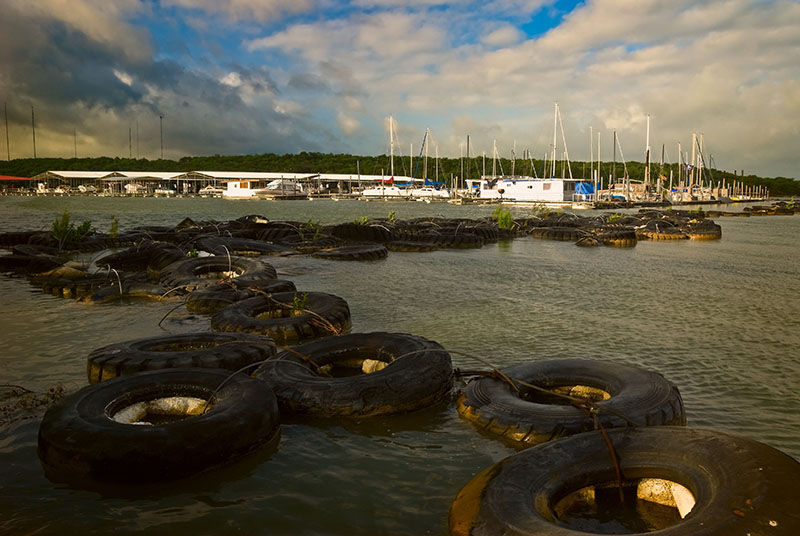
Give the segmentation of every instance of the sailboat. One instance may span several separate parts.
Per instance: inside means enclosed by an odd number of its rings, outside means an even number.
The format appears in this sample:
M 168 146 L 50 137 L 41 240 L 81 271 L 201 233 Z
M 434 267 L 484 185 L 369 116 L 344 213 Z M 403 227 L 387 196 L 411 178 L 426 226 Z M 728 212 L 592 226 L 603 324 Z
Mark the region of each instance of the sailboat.
M 388 179 L 382 178 L 379 185 L 362 190 L 361 196 L 365 198 L 408 198 L 410 193 L 404 188 L 402 189 L 394 184 L 395 179 L 394 170 L 394 133 L 393 116 L 389 115 L 389 122 L 390 146 L 390 176 Z
M 446 187 L 444 182 L 429 180 L 427 173 L 428 149 L 430 142 L 430 129 L 426 129 L 420 152 L 421 157 L 424 153 L 423 168 L 423 187 L 413 187 L 408 189 L 409 194 L 412 199 L 424 201 L 437 200 L 446 200 L 450 198 L 450 194 Z

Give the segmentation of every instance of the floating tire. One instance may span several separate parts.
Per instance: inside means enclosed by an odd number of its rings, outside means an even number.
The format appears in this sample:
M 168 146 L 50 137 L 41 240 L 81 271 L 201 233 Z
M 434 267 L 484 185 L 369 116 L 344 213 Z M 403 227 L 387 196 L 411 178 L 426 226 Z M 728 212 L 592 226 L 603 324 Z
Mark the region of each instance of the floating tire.
M 186 477 L 233 462 L 255 451 L 276 438 L 279 430 L 279 414 L 275 396 L 263 382 L 242 374 L 231 375 L 228 371 L 205 369 L 171 369 L 139 373 L 88 386 L 59 401 L 46 412 L 39 429 L 38 454 L 49 477 L 54 480 L 97 480 L 135 482 L 150 482 Z M 209 410 L 203 411 L 209 399 Z
M 722 238 L 722 231 L 721 226 L 709 220 L 703 220 L 701 222 L 690 224 L 685 228 L 685 232 L 689 239 L 694 240 L 718 240 Z
M 87 363 L 87 375 L 90 383 L 97 383 L 121 376 L 128 375 L 143 371 L 173 368 L 207 368 L 234 371 L 266 359 L 275 355 L 275 345 L 272 339 L 258 335 L 209 332 L 201 333 L 181 334 L 139 339 L 112 344 L 92 351 L 89 355 Z
M 394 241 L 387 244 L 386 246 L 389 251 L 398 252 L 429 252 L 438 250 L 436 244 L 428 242 L 410 241 Z
M 364 244 L 362 245 L 353 245 L 323 250 L 312 253 L 312 257 L 335 260 L 358 261 L 371 261 L 385 259 L 388 255 L 388 249 L 384 246 L 380 244 Z
M 505 376 L 550 391 L 552 395 L 520 384 L 518 393 L 505 381 L 491 377 L 484 377 L 471 381 L 459 398 L 457 404 L 459 413 L 488 433 L 526 444 L 535 444 L 594 429 L 593 416 L 572 404 L 558 394 L 592 399 L 600 422 L 606 428 L 626 426 L 630 423 L 646 426 L 667 425 L 686 425 L 686 419 L 682 399 L 677 388 L 658 373 L 619 363 L 572 359 L 559 359 L 517 365 L 501 370 Z
M 259 240 L 242 238 L 231 238 L 212 236 L 214 237 L 202 237 L 195 240 L 194 243 L 195 248 L 202 251 L 206 251 L 214 255 L 223 256 L 229 255 L 246 256 L 275 255 L 288 255 L 298 253 L 293 249 Z
M 258 368 L 253 375 L 267 383 L 275 391 L 282 413 L 324 417 L 337 416 L 360 417 L 407 412 L 427 407 L 446 397 L 452 389 L 453 371 L 449 354 L 438 344 L 418 336 L 377 332 L 351 334 L 307 343 L 281 353 Z M 344 376 L 336 377 L 338 371 L 346 372 Z M 373 372 L 357 374 L 374 368 Z
M 331 226 L 326 229 L 329 234 L 340 239 L 358 242 L 386 243 L 394 240 L 394 233 L 386 226 L 379 224 L 363 224 L 350 222 Z
M 250 281 L 276 279 L 277 275 L 274 267 L 255 259 L 232 256 L 211 256 L 209 257 L 197 257 L 183 259 L 168 266 L 161 271 L 159 282 L 167 288 L 174 288 L 178 287 L 190 291 L 211 286 L 221 280 L 243 277 Z
M 625 248 L 628 247 L 635 247 L 637 242 L 636 230 L 629 228 L 615 229 L 601 229 L 594 231 L 594 233 L 599 241 L 604 245 L 611 247 Z
M 577 241 L 580 237 L 579 229 L 575 227 L 539 227 L 531 230 L 530 235 L 536 238 L 560 241 Z
M 166 290 L 159 285 L 147 282 L 134 280 L 122 280 L 121 284 L 113 280 L 107 281 L 106 285 L 87 296 L 74 296 L 84 302 L 100 304 L 124 301 L 142 300 L 159 301 L 168 297 L 165 294 Z
M 211 328 L 218 331 L 260 333 L 273 338 L 277 344 L 294 344 L 332 335 L 339 335 L 348 331 L 352 327 L 349 306 L 344 299 L 330 294 L 317 292 L 285 292 L 264 296 L 258 296 L 240 301 L 224 308 L 211 317 Z
M 186 296 L 185 304 L 188 311 L 197 313 L 210 315 L 234 303 L 263 294 L 269 294 L 281 292 L 292 292 L 296 290 L 294 283 L 290 281 L 278 279 L 261 282 L 256 282 L 252 285 L 248 285 L 249 281 L 240 281 L 232 280 L 194 291 Z
M 800 534 L 800 517 L 797 510 L 796 490 L 800 475 L 800 464 L 789 456 L 762 443 L 708 430 L 673 427 L 610 429 L 608 435 L 619 460 L 626 503 L 635 505 L 636 511 L 623 530 L 614 530 L 613 534 L 655 532 L 664 536 L 726 536 L 736 534 L 767 534 L 781 536 Z M 576 536 L 610 532 L 599 530 L 600 525 L 588 526 L 590 515 L 579 518 L 570 514 L 583 502 L 596 510 L 618 499 L 617 477 L 607 444 L 599 430 L 532 447 L 503 460 L 480 473 L 460 491 L 451 508 L 449 518 L 450 534 L 455 536 L 524 535 Z M 659 503 L 657 516 L 641 516 L 653 502 Z M 659 487 L 666 493 L 652 493 Z M 611 520 L 603 519 L 607 527 Z

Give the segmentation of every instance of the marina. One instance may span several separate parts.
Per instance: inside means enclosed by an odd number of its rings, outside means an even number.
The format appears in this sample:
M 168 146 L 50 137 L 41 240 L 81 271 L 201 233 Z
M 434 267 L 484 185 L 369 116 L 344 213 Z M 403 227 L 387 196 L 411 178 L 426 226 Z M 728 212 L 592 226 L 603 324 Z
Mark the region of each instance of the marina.
M 639 241 L 635 247 L 580 248 L 571 243 L 526 236 L 469 249 L 443 249 L 426 253 L 391 253 L 383 260 L 354 264 L 301 255 L 267 257 L 281 278 L 293 281 L 299 290 L 327 292 L 348 300 L 354 333 L 381 331 L 415 334 L 439 343 L 451 353 L 454 366 L 465 370 L 485 367 L 485 361 L 500 367 L 557 358 L 582 358 L 636 365 L 662 374 L 680 388 L 689 425 L 762 441 L 798 459 L 800 451 L 796 430 L 800 423 L 796 334 L 800 317 L 796 239 L 800 218 L 778 215 L 759 218 L 718 217 L 722 240 Z M 457 494 L 480 470 L 518 451 L 514 446 L 482 433 L 457 413 L 454 398 L 420 412 L 358 420 L 342 419 L 292 420 L 282 424 L 278 447 L 233 466 L 169 485 L 81 490 L 52 483 L 45 477 L 35 451 L 42 406 L 21 412 L 0 429 L 4 470 L 0 504 L 15 515 L 0 520 L 0 529 L 11 533 L 71 531 L 160 532 L 175 534 L 220 533 L 234 530 L 294 534 L 446 534 L 448 511 Z M 7 382 L 41 394 L 61 387 L 68 393 L 86 385 L 86 355 L 95 348 L 140 337 L 207 331 L 209 318 L 178 307 L 180 300 L 90 305 L 43 292 L 21 277 L 0 277 L 8 341 L 1 359 Z M 123 231 L 142 224 L 173 227 L 184 219 L 226 221 L 257 213 L 272 221 L 336 223 L 385 218 L 490 218 L 497 206 L 319 200 L 272 203 L 246 199 L 59 196 L 0 196 L 0 218 L 4 231 L 48 230 L 56 216 L 66 208 L 75 221 L 90 220 L 97 229 L 107 229 L 114 217 Z M 515 218 L 534 217 L 533 208 L 510 206 Z M 705 211 L 731 211 L 726 205 L 706 205 Z

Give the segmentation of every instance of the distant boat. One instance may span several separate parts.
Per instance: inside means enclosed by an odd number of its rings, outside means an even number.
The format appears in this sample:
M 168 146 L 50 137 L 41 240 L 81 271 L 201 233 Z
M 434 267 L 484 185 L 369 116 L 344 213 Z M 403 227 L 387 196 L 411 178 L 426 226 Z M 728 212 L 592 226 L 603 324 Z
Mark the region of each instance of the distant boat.
M 212 185 L 208 185 L 198 191 L 198 195 L 206 197 L 221 197 L 225 189 Z
M 266 187 L 255 190 L 256 196 L 260 198 L 273 199 L 302 199 L 308 197 L 307 191 L 306 193 L 300 184 L 292 180 L 286 179 L 275 179 L 268 183 Z
M 385 197 L 402 198 L 406 198 L 410 197 L 409 190 L 405 188 L 401 188 L 397 186 L 378 186 L 371 188 L 366 188 L 361 192 L 361 196 L 367 198 L 380 198 Z
M 438 189 L 431 187 L 424 187 L 420 188 L 412 188 L 408 190 L 412 199 L 449 199 L 450 197 L 449 191 L 445 189 Z
M 167 186 L 160 186 L 154 190 L 154 195 L 158 196 L 159 195 L 169 196 L 178 194 L 176 193 L 178 192 L 174 188 Z

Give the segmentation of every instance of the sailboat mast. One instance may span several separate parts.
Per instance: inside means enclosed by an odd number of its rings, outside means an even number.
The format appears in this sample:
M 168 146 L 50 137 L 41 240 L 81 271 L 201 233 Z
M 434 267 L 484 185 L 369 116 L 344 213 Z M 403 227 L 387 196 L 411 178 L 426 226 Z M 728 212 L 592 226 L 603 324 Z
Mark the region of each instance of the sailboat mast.
M 424 151 L 423 174 L 423 179 L 426 180 L 428 179 L 427 165 L 428 163 L 428 138 L 430 133 L 429 129 L 426 129 L 425 138 L 423 142 L 424 146 Z
M 393 129 L 394 131 L 393 124 L 393 118 L 390 114 L 389 122 L 390 138 L 390 176 L 393 177 L 394 175 L 394 142 Z
M 558 102 L 555 103 L 554 120 L 553 138 L 553 142 L 552 159 L 551 157 L 552 165 L 552 177 L 555 178 L 556 174 L 557 145 L 557 135 L 558 113 Z
M 613 132 L 613 159 L 611 179 L 610 185 L 611 184 L 615 183 L 616 175 L 616 156 L 617 136 L 616 129 Z
M 493 140 L 493 152 L 492 171 L 493 179 L 497 177 L 496 170 L 496 163 L 497 153 L 496 144 L 496 140 Z
M 466 167 L 465 184 L 466 186 L 466 181 L 469 177 L 470 169 L 470 136 L 471 135 L 467 134 L 466 139 Z
M 600 183 L 595 185 L 595 196 L 597 200 L 598 187 L 602 188 L 601 164 L 600 157 L 600 145 L 601 137 L 600 132 L 598 132 L 597 139 L 597 182 Z
M 516 140 L 514 140 L 512 148 L 512 167 L 511 172 L 512 170 L 511 176 L 514 177 L 515 175 L 515 156 Z
M 647 116 L 646 145 L 645 165 L 644 176 L 644 183 L 645 191 L 647 191 L 649 185 L 650 171 L 650 116 L 648 113 Z

